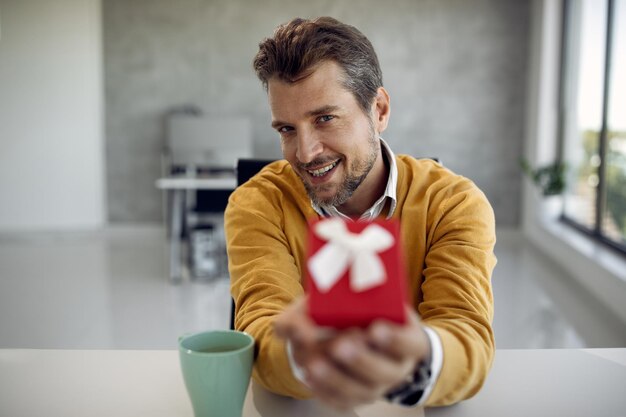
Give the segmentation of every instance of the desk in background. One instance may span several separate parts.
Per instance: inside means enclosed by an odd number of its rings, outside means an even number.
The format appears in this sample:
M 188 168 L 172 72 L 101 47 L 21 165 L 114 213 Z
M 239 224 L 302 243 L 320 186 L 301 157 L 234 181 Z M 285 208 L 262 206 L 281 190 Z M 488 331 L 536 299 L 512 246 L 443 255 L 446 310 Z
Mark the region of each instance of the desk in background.
M 179 177 L 167 177 L 161 178 L 156 181 L 156 187 L 167 192 L 168 207 L 167 212 L 167 217 L 169 240 L 169 270 L 170 280 L 175 281 L 181 279 L 181 266 L 182 262 L 181 255 L 181 238 L 183 218 L 186 214 L 186 201 L 185 196 L 187 191 L 192 190 L 226 190 L 231 191 L 236 188 L 237 183 L 235 173 L 228 174 L 230 175 L 222 174 L 210 176 L 192 177 L 181 176 Z
M 578 416 L 613 417 L 626 416 L 626 349 L 553 350 L 497 350 L 493 368 L 481 392 L 471 399 L 450 407 L 427 409 L 404 408 L 381 401 L 343 414 L 330 409 L 315 400 L 299 401 L 271 394 L 255 384 L 251 384 L 244 407 L 243 417 L 339 417 L 379 417 L 426 416 L 501 417 Z M 189 417 L 193 416 L 180 371 L 177 351 L 55 350 L 34 350 L 10 349 L 0 351 L 0 415 L 15 417 L 79 417 L 170 416 Z

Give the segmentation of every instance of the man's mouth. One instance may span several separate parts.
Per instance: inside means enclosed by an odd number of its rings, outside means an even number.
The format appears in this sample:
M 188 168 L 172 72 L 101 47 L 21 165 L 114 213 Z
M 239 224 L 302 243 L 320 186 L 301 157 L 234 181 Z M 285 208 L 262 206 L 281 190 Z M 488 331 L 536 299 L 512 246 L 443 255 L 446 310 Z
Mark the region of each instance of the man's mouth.
M 314 177 L 321 177 L 325 175 L 333 169 L 339 164 L 340 160 L 339 159 L 327 165 L 317 169 L 313 170 L 306 170 L 308 173 Z

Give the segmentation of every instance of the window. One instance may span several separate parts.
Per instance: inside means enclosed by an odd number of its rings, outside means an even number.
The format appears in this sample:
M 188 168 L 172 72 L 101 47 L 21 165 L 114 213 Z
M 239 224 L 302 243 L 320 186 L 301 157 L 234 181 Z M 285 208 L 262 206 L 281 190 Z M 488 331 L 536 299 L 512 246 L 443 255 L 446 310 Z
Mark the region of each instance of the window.
M 621 251 L 626 252 L 626 0 L 565 0 L 564 15 L 561 103 L 561 156 L 567 167 L 567 187 L 564 197 L 563 220 Z

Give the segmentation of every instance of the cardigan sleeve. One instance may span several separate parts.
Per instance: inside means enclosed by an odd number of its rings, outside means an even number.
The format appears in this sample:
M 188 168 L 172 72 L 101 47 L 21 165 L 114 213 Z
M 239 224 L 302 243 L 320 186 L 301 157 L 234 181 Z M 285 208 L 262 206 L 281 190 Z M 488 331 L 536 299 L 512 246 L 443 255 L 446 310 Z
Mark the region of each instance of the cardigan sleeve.
M 253 379 L 263 387 L 273 392 L 297 398 L 307 398 L 311 395 L 304 385 L 294 378 L 287 358 L 285 342 L 275 337 L 273 330 L 273 319 L 294 300 L 303 294 L 299 271 L 285 236 L 282 212 L 275 207 L 268 196 L 256 189 L 244 186 L 237 189 L 231 196 L 225 215 L 225 230 L 231 279 L 231 290 L 236 306 L 235 328 L 247 332 L 256 339 L 256 357 L 253 372 Z
M 441 339 L 443 350 L 443 365 L 437 382 L 426 403 L 427 406 L 452 404 L 472 396 L 480 389 L 492 364 L 495 348 L 494 334 L 491 325 L 493 317 L 493 298 L 491 284 L 491 275 L 497 261 L 493 252 L 495 244 L 495 221 L 493 211 L 484 194 L 469 180 L 463 179 L 453 183 L 441 191 L 442 196 L 433 207 L 433 219 L 428 236 L 422 287 L 423 300 L 417 307 L 423 322 L 437 332 Z

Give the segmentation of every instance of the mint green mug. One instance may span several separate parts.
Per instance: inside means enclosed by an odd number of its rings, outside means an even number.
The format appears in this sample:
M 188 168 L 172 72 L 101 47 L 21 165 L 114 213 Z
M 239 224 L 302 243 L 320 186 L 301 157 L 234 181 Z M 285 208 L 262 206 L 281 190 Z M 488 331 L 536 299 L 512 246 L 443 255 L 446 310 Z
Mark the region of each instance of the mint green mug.
M 195 417 L 241 417 L 245 397 L 248 389 L 254 358 L 254 341 L 253 337 L 243 332 L 231 330 L 214 330 L 179 337 L 179 354 L 182 372 L 185 383 L 193 408 Z

